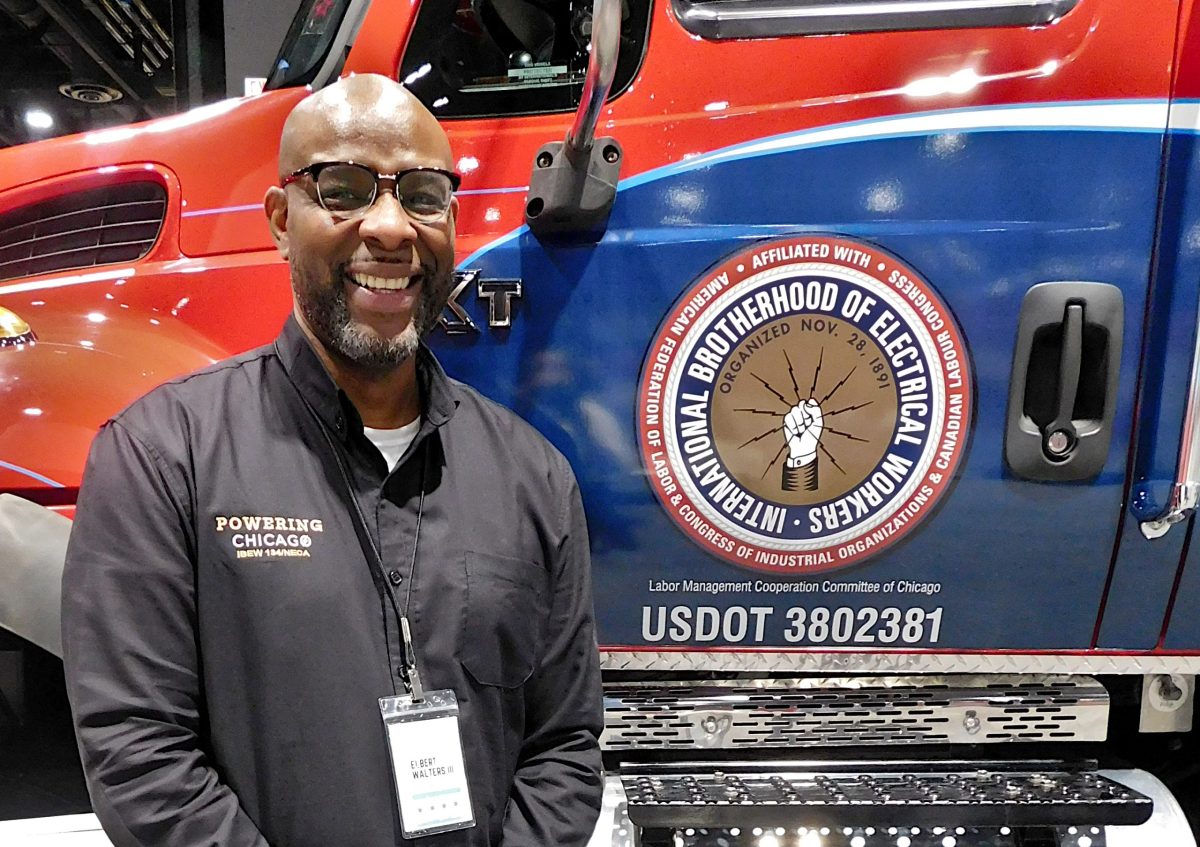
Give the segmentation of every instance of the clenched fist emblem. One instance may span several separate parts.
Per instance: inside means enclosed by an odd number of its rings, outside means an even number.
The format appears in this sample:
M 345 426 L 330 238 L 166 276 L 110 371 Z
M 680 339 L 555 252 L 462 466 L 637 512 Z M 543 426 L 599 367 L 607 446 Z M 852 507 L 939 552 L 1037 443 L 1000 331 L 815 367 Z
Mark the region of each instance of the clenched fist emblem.
M 785 416 L 783 429 L 789 454 L 782 471 L 782 487 L 784 491 L 805 490 L 816 490 L 818 486 L 817 453 L 824 426 L 823 413 L 817 401 L 810 398 L 793 406 Z
M 746 458 L 731 464 L 762 486 L 754 492 L 765 499 L 778 498 L 791 505 L 818 503 L 840 495 L 866 476 L 880 459 L 898 412 L 896 394 L 890 373 L 873 348 L 855 332 L 854 337 L 863 341 L 863 350 L 848 343 L 828 354 L 824 347 L 816 352 L 813 372 L 798 374 L 787 349 L 778 349 L 777 357 L 760 358 L 754 371 L 743 365 L 742 369 L 750 378 L 739 381 L 737 389 L 721 394 L 729 396 L 728 407 L 721 403 L 721 415 L 714 414 L 714 421 L 725 417 L 724 410 L 755 417 L 729 420 L 727 437 Z M 871 368 L 853 360 L 873 356 Z M 757 422 L 762 418 L 771 418 L 770 429 Z M 847 458 L 846 450 L 853 450 L 846 468 L 840 463 Z M 825 480 L 820 479 L 819 469 L 824 469 Z

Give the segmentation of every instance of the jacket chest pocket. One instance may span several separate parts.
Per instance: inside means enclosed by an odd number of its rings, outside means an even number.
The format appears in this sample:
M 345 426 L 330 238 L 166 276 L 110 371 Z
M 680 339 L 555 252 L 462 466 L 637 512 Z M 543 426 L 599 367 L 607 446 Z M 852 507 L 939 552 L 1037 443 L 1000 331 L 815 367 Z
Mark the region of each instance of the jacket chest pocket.
M 529 678 L 542 651 L 549 608 L 548 576 L 542 565 L 493 554 L 468 551 L 465 555 L 465 568 L 467 581 L 465 639 L 461 652 L 461 662 L 474 679 L 481 684 L 509 688 L 521 685 Z

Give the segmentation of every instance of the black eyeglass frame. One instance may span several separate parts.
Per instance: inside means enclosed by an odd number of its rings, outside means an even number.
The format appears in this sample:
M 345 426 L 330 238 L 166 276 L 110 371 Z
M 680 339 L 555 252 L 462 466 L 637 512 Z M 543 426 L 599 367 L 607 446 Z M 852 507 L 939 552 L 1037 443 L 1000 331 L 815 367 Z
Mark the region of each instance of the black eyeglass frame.
M 461 184 L 461 177 L 456 173 L 440 168 L 423 166 L 406 169 L 392 174 L 381 174 L 369 165 L 351 161 L 328 161 L 314 163 L 294 171 L 281 181 L 281 187 L 286 187 L 306 176 L 312 180 L 318 204 L 330 214 L 340 218 L 349 219 L 360 216 L 373 206 L 380 194 L 380 179 L 390 179 L 393 185 L 390 192 L 403 207 L 403 201 L 398 191 L 400 179 L 410 173 L 427 172 L 443 175 L 450 181 L 452 197 Z M 371 197 L 361 208 L 348 212 L 328 208 L 321 194 L 318 180 L 320 172 L 327 167 L 347 165 L 363 169 L 374 176 L 374 183 Z M 449 203 L 440 218 L 433 221 L 422 221 L 418 218 L 413 219 L 423 223 L 434 223 L 444 218 L 449 210 Z

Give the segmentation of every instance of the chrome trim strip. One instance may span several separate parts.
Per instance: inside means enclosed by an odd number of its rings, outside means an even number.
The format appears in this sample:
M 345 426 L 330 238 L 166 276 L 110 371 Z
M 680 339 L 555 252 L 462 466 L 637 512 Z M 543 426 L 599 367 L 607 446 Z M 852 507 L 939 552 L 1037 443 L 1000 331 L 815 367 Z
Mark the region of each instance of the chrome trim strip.
M 1169 673 L 1200 674 L 1200 655 L 1061 654 L 1035 653 L 1012 654 L 980 653 L 833 652 L 785 651 L 733 652 L 679 651 L 631 651 L 601 650 L 602 667 L 607 670 L 649 670 L 659 672 L 700 672 L 723 671 L 746 672 L 941 674 L 956 673 L 981 674 L 1132 674 Z
M 6 469 L 29 477 L 37 481 L 54 488 L 66 488 L 65 484 L 56 481 L 27 468 L 2 460 L 0 460 L 0 468 Z
M 1158 518 L 1140 522 L 1141 533 L 1148 539 L 1162 538 L 1175 524 L 1185 521 L 1200 504 L 1200 334 L 1198 334 L 1194 347 L 1192 369 L 1189 383 L 1187 404 L 1183 422 L 1180 449 L 1175 481 L 1167 508 Z
M 462 189 L 455 192 L 456 196 L 462 197 L 464 196 L 487 195 L 527 192 L 529 187 L 528 185 L 510 187 L 481 189 Z
M 621 26 L 621 0 L 594 0 L 592 10 L 592 24 L 589 61 L 582 94 L 573 124 L 566 137 L 568 153 L 585 153 L 591 149 L 599 116 L 612 85 L 616 70 Z
M 250 204 L 185 211 L 181 212 L 181 218 L 189 218 L 219 214 L 249 212 L 261 212 L 263 207 L 262 203 Z
M 892 747 L 911 744 L 1002 744 L 1106 740 L 1110 695 L 1093 677 L 1060 675 L 914 675 L 736 679 L 681 681 L 607 681 L 604 685 L 605 724 L 600 743 L 605 750 L 664 751 L 731 750 L 769 747 L 779 749 L 867 745 Z
M 1079 0 L 866 0 L 835 2 L 816 0 L 747 0 L 735 3 L 724 0 L 672 0 L 673 11 L 683 27 L 692 34 L 715 40 L 880 31 L 1046 25 L 1071 12 Z

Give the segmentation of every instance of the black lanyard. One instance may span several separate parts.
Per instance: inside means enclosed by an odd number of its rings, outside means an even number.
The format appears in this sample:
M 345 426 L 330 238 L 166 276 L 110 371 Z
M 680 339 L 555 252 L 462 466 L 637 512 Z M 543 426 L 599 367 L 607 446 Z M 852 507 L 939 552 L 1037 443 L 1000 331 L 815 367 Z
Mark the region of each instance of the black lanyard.
M 389 602 L 400 624 L 403 650 L 403 680 L 414 701 L 418 702 L 424 700 L 424 692 L 418 669 L 415 649 L 407 616 L 416 569 L 417 557 L 427 484 L 429 445 L 421 444 L 422 457 L 417 519 L 411 554 L 409 577 L 403 610 L 399 606 L 394 590 L 386 577 L 381 553 L 368 529 L 366 520 L 356 496 L 353 484 L 341 452 L 323 420 L 297 388 L 297 392 L 315 420 L 335 460 L 345 488 L 344 493 L 350 505 L 350 513 L 360 547 L 367 561 L 381 599 Z M 389 641 L 387 645 L 389 668 L 394 664 Z

